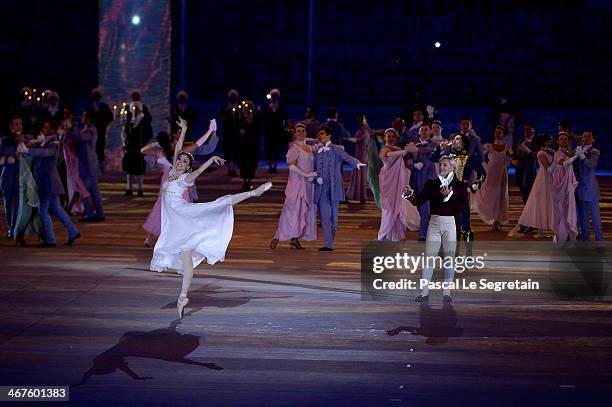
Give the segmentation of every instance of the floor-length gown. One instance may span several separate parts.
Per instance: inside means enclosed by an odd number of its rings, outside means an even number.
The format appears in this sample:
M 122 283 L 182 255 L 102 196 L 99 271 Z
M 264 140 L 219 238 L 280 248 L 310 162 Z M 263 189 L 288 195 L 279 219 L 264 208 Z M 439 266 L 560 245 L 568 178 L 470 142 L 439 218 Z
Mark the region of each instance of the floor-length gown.
M 285 192 L 285 199 L 279 220 L 275 238 L 281 241 L 287 241 L 294 238 L 309 241 L 316 240 L 316 205 L 314 202 L 314 184 L 303 176 L 293 171 L 289 171 L 289 175 Z M 314 156 L 310 146 L 306 146 L 311 152 L 304 151 L 298 144 L 292 142 L 287 153 L 287 163 L 296 161 L 297 167 L 305 173 L 313 172 Z
M 351 173 L 350 182 L 347 191 L 346 196 L 348 200 L 364 201 L 367 200 L 367 172 L 354 167 Z M 355 145 L 355 153 L 354 157 L 358 159 L 361 162 L 368 162 L 368 148 L 370 141 L 371 135 L 369 131 L 365 129 L 361 129 L 356 132 L 355 137 L 357 141 Z
M 563 166 L 562 161 L 570 158 L 565 152 L 558 150 L 553 157 L 556 164 L 552 177 L 553 181 L 553 200 L 554 204 L 552 229 L 555 235 L 555 242 L 560 243 L 564 242 L 568 240 L 575 241 L 578 234 L 577 225 L 577 214 L 575 196 L 575 191 L 577 186 L 577 182 L 572 165 Z
M 174 269 L 182 275 L 183 266 L 180 253 L 191 250 L 194 268 L 204 260 L 210 264 L 225 260 L 225 254 L 233 233 L 234 215 L 231 195 L 225 195 L 212 202 L 200 203 L 189 203 L 184 198 L 185 190 L 194 183 L 186 183 L 187 174 L 183 173 L 175 180 L 167 180 L 162 187 L 162 205 L 161 232 L 154 248 L 150 269 L 154 271 L 163 271 L 167 269 Z
M 380 194 L 382 214 L 381 215 L 381 223 L 378 235 L 378 240 L 393 241 L 400 241 L 405 239 L 406 229 L 413 230 L 418 230 L 420 221 L 418 210 L 413 204 L 402 198 L 402 194 L 410 176 L 409 170 L 405 166 L 403 156 L 390 156 L 384 157 L 381 152 L 381 159 L 383 163 L 379 178 Z
M 551 229 L 553 224 L 553 215 L 552 176 L 542 165 L 540 165 L 531 191 L 526 204 L 519 218 L 518 223 L 520 225 L 540 229 Z M 545 161 L 551 164 L 553 159 L 552 156 L 543 150 L 537 152 L 538 162 Z
M 66 167 L 66 175 L 68 198 L 68 202 L 71 202 L 74 196 L 78 191 L 79 197 L 74 203 L 71 210 L 74 213 L 84 213 L 84 206 L 82 200 L 90 196 L 86 188 L 80 177 L 79 168 L 79 161 L 76 152 L 76 147 L 77 143 L 65 139 L 62 143 Z
M 22 236 L 34 236 L 39 235 L 42 231 L 42 226 L 38 210 L 40 202 L 37 185 L 31 170 L 34 157 L 27 154 L 19 154 L 20 163 L 19 172 L 19 203 L 17 217 L 14 230 L 15 237 Z
M 173 165 L 168 160 L 162 150 L 156 151 L 157 158 L 157 162 L 161 167 L 163 172 L 161 180 L 159 193 L 157 199 L 144 224 L 143 225 L 143 229 L 152 235 L 159 236 L 161 232 L 162 196 L 162 188 L 169 176 Z M 188 190 L 186 190 L 184 194 L 184 199 L 189 202 L 193 202 Z
M 368 145 L 368 151 L 367 155 L 368 159 L 367 172 L 368 183 L 372 192 L 375 203 L 377 208 L 381 209 L 379 182 L 379 175 L 383 164 L 379 156 L 380 154 L 380 144 L 375 136 L 372 137 L 370 137 L 370 141 Z
M 491 148 L 488 153 L 488 162 L 485 166 L 485 170 L 487 175 L 481 187 L 472 197 L 471 201 L 472 209 L 476 211 L 485 223 L 492 224 L 495 222 L 502 224 L 508 223 L 508 203 L 509 201 L 508 192 L 507 152 L 509 147 L 507 145 L 501 152 Z

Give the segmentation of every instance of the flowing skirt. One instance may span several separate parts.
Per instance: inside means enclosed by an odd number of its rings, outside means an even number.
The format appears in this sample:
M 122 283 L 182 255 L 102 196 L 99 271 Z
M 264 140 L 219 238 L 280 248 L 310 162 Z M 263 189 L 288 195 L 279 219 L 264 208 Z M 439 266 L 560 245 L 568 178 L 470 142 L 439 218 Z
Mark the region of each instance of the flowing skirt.
M 164 271 L 168 269 L 174 269 L 182 275 L 183 265 L 180 254 L 191 249 L 194 268 L 204 260 L 210 264 L 225 260 L 225 254 L 233 233 L 234 215 L 231 195 L 225 195 L 212 202 L 200 203 L 189 203 L 181 197 L 168 193 L 163 193 L 161 228 L 161 233 L 156 243 L 150 267 L 152 271 Z

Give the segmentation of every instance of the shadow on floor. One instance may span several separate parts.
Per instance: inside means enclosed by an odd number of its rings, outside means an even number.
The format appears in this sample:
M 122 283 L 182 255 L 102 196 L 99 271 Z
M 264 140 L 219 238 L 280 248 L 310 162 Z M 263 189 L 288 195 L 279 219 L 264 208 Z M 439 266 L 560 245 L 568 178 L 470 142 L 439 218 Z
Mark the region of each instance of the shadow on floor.
M 427 303 L 422 303 L 420 307 L 419 321 L 420 327 L 402 326 L 386 331 L 387 335 L 391 336 L 395 336 L 403 332 L 408 332 L 413 335 L 422 336 L 427 338 L 425 343 L 429 345 L 441 345 L 447 342 L 449 337 L 460 337 L 463 333 L 463 328 L 457 326 L 459 321 L 457 314 L 452 305 L 448 303 L 443 304 L 442 308 L 438 309 L 434 309 Z
M 135 380 L 147 380 L 153 377 L 141 376 L 129 367 L 126 358 L 133 357 L 161 360 L 200 366 L 215 370 L 223 370 L 220 366 L 213 363 L 202 363 L 186 357 L 200 346 L 200 335 L 177 333 L 177 327 L 182 323 L 178 319 L 171 322 L 167 328 L 153 330 L 148 332 L 138 331 L 130 331 L 122 335 L 117 344 L 102 353 L 93 359 L 93 366 L 84 373 L 81 381 L 71 386 L 79 386 L 87 383 L 93 375 L 106 375 L 120 370 Z
M 254 299 L 276 299 L 291 298 L 291 296 L 263 297 L 251 296 L 221 297 L 215 296 L 219 294 L 244 293 L 251 293 L 247 290 L 221 290 L 222 286 L 208 284 L 189 292 L 188 297 L 190 301 L 186 308 L 185 317 L 190 316 L 200 311 L 206 307 L 231 308 L 243 305 Z M 162 307 L 162 309 L 176 309 L 176 299 Z

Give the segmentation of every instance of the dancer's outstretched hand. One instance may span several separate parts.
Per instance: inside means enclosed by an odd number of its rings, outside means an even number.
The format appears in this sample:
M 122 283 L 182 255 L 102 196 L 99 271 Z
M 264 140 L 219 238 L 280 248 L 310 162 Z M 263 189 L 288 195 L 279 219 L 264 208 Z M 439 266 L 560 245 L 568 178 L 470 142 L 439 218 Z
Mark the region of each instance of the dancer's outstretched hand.
M 225 165 L 226 161 L 222 158 L 217 156 L 213 156 L 208 160 L 212 163 L 214 163 L 220 166 L 221 166 Z
M 179 115 L 179 118 L 177 122 L 176 120 L 176 124 L 182 129 L 186 129 L 187 127 L 187 121 L 181 117 Z
M 217 126 L 216 119 L 212 119 L 211 121 L 210 119 L 209 130 L 210 131 L 212 132 L 217 130 Z

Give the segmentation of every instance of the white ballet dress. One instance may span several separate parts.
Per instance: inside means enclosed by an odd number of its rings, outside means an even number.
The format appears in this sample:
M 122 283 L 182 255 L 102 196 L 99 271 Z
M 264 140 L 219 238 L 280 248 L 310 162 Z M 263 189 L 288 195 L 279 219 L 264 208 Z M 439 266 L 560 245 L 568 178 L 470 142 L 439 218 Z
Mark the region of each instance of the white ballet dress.
M 192 259 L 194 268 L 203 261 L 212 264 L 224 260 L 226 251 L 233 234 L 234 215 L 231 194 L 221 197 L 212 202 L 200 203 L 189 203 L 183 197 L 184 191 L 194 183 L 188 184 L 185 181 L 187 174 L 183 173 L 175 180 L 165 182 L 162 186 L 162 196 L 161 233 L 154 248 L 150 269 L 159 272 L 174 268 L 180 275 L 184 271 L 180 253 L 188 250 L 192 250 Z

